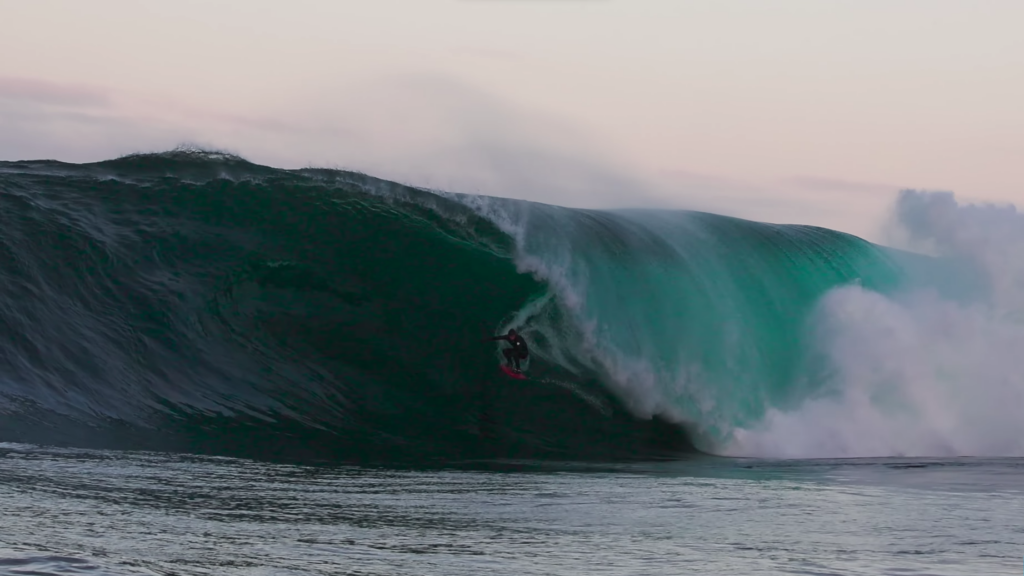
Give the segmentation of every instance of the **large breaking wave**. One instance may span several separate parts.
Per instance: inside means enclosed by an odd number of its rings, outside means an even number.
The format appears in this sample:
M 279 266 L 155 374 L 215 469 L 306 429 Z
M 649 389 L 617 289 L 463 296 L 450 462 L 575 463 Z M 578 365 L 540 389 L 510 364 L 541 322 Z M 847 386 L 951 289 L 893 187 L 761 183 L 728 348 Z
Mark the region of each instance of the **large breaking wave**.
M 885 249 L 846 234 L 814 227 L 773 225 L 686 211 L 597 211 L 420 190 L 353 173 L 327 170 L 277 170 L 221 154 L 179 151 L 80 165 L 46 162 L 0 163 L 0 440 L 208 452 L 269 458 L 339 460 L 502 457 L 645 458 L 698 450 L 731 454 L 816 456 L 955 451 L 1021 453 L 1019 420 L 999 412 L 995 424 L 985 411 L 1020 403 L 1022 386 L 1011 350 L 1022 342 L 1011 313 L 977 319 L 971 341 L 961 325 L 944 332 L 928 325 L 938 308 L 969 316 L 1020 306 L 1018 279 L 1000 283 L 980 254 L 958 249 L 968 240 L 935 236 L 945 225 L 922 219 L 940 204 L 953 215 L 963 210 L 945 196 L 908 193 L 901 197 L 903 227 L 943 259 Z M 481 339 L 514 326 L 531 341 L 530 381 L 511 381 L 497 372 L 498 347 Z M 922 412 L 921 398 L 934 398 L 928 369 L 947 390 L 997 389 L 977 403 L 943 405 L 960 419 Z M 932 367 L 922 356 L 948 353 L 943 347 L 975 346 L 985 371 L 970 362 Z M 987 421 L 995 428 L 957 444 L 939 432 Z M 886 341 L 902 328 L 949 340 L 925 350 L 913 339 Z M 1020 229 L 1014 212 L 1006 229 Z

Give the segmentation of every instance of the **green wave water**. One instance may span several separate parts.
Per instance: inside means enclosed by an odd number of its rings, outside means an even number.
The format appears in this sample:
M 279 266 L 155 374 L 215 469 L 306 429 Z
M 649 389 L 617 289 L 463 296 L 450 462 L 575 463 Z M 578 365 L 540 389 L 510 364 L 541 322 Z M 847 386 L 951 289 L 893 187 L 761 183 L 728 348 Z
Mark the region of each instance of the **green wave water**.
M 904 279 L 894 254 L 855 237 L 823 228 L 764 224 L 705 213 L 678 211 L 586 211 L 534 205 L 503 206 L 497 219 L 517 239 L 519 268 L 547 281 L 555 297 L 551 299 L 552 319 L 531 317 L 525 325 L 543 335 L 541 351 L 565 366 L 575 361 L 598 374 L 634 414 L 663 416 L 673 421 L 686 423 L 702 448 L 712 449 L 735 428 L 749 425 L 763 417 L 767 408 L 793 406 L 815 392 L 823 381 L 814 364 L 807 323 L 820 297 L 835 287 L 850 284 L 883 292 L 896 290 Z
M 799 406 L 828 380 L 813 354 L 807 324 L 823 294 L 844 285 L 887 294 L 905 284 L 907 267 L 919 261 L 842 233 L 815 227 L 765 224 L 699 212 L 642 210 L 598 211 L 421 190 L 353 173 L 327 170 L 281 170 L 254 165 L 236 157 L 199 152 L 170 152 L 81 165 L 44 161 L 0 164 L 0 400 L 4 414 L 0 440 L 171 449 L 273 458 L 334 460 L 509 457 L 614 458 L 665 456 L 697 449 L 715 452 L 736 428 L 752 426 L 770 410 Z M 522 331 L 531 344 L 530 379 L 519 383 L 499 374 L 500 348 L 481 339 L 511 327 Z

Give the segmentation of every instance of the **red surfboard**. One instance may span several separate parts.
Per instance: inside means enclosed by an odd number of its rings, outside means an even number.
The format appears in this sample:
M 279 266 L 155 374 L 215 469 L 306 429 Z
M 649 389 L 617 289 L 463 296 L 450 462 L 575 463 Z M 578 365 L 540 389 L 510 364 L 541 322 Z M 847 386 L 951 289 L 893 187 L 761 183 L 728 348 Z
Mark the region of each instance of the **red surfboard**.
M 526 376 L 520 372 L 516 372 L 512 369 L 505 365 L 501 365 L 500 369 L 508 376 L 515 379 L 525 380 Z

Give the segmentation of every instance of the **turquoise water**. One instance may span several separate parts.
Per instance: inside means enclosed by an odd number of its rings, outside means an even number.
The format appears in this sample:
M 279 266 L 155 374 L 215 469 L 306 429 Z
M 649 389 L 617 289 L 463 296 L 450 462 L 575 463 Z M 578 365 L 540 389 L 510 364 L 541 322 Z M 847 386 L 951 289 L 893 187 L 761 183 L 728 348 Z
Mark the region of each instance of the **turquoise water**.
M 0 574 L 121 574 L 240 575 L 273 574 L 434 575 L 607 575 L 750 574 L 938 576 L 1020 574 L 1024 542 L 1024 460 L 888 459 L 780 461 L 693 457 L 670 462 L 619 464 L 578 464 L 507 461 L 456 463 L 434 469 L 275 465 L 233 459 L 147 453 L 62 450 L 10 445 L 0 448 L 0 505 L 4 512 L 0 544 Z
M 850 286 L 892 295 L 911 282 L 909 263 L 932 260 L 887 250 L 850 235 L 811 226 L 780 226 L 690 211 L 598 211 L 421 190 L 342 171 L 282 170 L 252 164 L 238 157 L 179 150 L 78 166 L 51 161 L 4 163 L 0 168 L 0 392 L 12 416 L 0 424 L 0 440 L 107 448 L 159 449 L 288 460 L 398 461 L 473 457 L 626 458 L 727 451 L 736 431 L 756 425 L 773 409 L 791 408 L 826 389 L 831 379 L 811 328 L 819 301 L 833 289 Z M 532 343 L 528 382 L 510 394 L 498 369 L 500 347 L 480 341 L 515 326 Z

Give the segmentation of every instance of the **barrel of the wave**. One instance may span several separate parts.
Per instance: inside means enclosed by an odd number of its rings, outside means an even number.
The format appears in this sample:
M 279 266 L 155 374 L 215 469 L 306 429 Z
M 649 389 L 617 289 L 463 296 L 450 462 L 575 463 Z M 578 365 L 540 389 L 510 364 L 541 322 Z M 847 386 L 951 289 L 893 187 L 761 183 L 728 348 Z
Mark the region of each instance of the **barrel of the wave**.
M 557 295 L 558 314 L 542 313 L 529 320 L 533 328 L 553 335 L 542 355 L 569 360 L 598 375 L 640 418 L 660 415 L 700 430 L 703 448 L 711 450 L 735 428 L 759 420 L 769 408 L 783 408 L 812 394 L 822 382 L 809 373 L 808 355 L 815 343 L 806 326 L 818 300 L 832 288 L 858 281 L 868 289 L 889 290 L 898 283 L 899 272 L 880 250 L 859 238 L 815 227 L 773 225 L 696 212 L 644 210 L 614 211 L 578 210 L 534 205 L 522 220 L 519 266 L 547 280 Z

